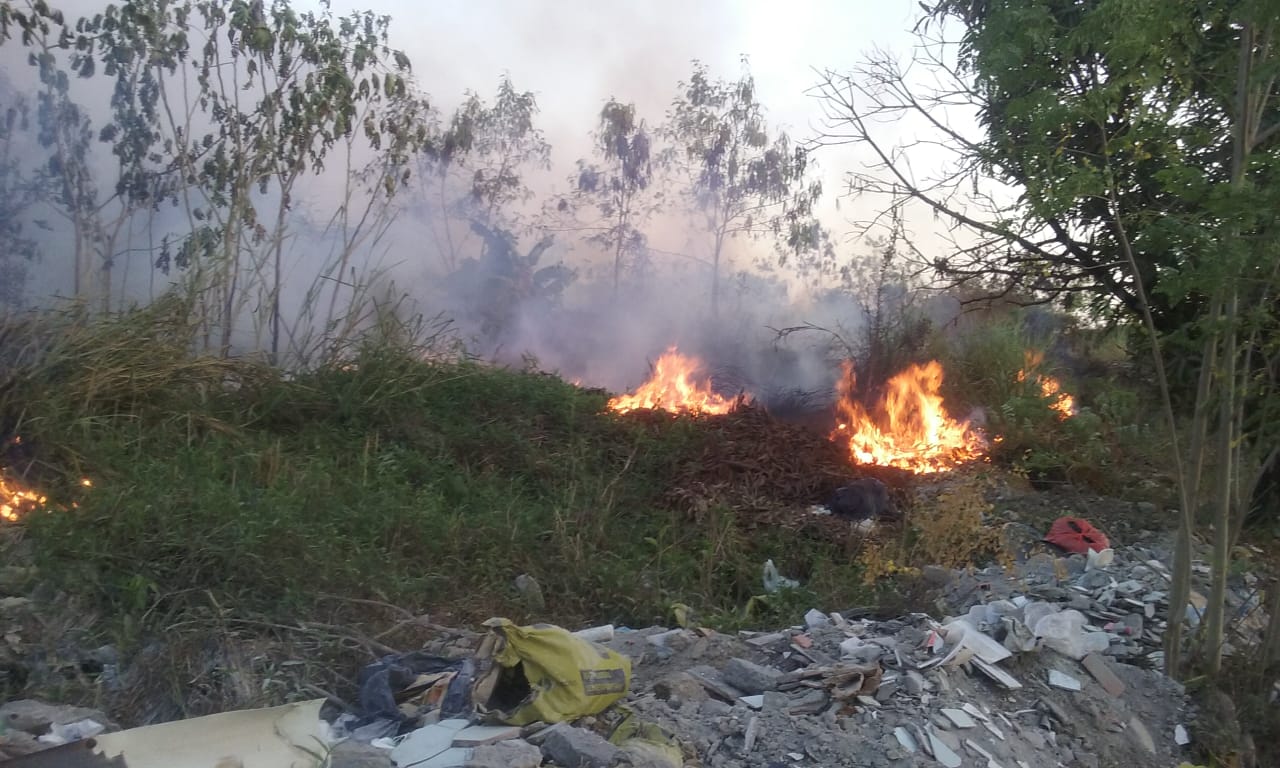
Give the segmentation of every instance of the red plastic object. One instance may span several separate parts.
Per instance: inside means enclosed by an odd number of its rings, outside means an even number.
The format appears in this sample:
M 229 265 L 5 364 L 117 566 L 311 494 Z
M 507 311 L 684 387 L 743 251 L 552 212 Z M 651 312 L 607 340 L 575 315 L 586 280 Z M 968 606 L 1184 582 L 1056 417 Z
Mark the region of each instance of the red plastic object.
M 1054 522 L 1044 540 L 1072 553 L 1086 554 L 1089 550 L 1100 551 L 1107 549 L 1110 545 L 1107 537 L 1082 518 L 1063 517 Z

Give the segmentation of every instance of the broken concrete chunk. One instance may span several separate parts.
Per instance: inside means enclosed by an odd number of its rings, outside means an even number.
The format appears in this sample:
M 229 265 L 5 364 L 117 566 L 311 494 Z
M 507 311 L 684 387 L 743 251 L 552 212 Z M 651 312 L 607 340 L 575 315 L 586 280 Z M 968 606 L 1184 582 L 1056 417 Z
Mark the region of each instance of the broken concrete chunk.
M 912 753 L 919 751 L 919 746 L 914 736 L 905 727 L 899 726 L 894 729 L 894 735 L 898 742 L 907 752 Z
M 1119 697 L 1125 692 L 1126 686 L 1111 668 L 1109 662 L 1103 657 L 1097 654 L 1091 654 L 1083 659 L 1082 664 L 1111 697 Z
M 465 764 L 467 768 L 537 768 L 541 765 L 543 757 L 539 748 L 525 741 L 516 739 L 487 744 L 476 747 L 470 760 Z
M 118 730 L 117 726 L 99 710 L 73 706 L 54 705 L 32 700 L 21 699 L 0 704 L 0 720 L 8 728 L 38 735 L 48 730 L 51 725 L 64 725 L 88 719 L 101 723 L 107 731 Z
M 707 691 L 699 678 L 684 672 L 679 672 L 664 677 L 654 683 L 652 689 L 655 696 L 659 699 L 665 701 L 676 699 L 682 702 L 694 701 L 698 702 L 707 699 Z
M 466 747 L 518 739 L 522 730 L 516 726 L 495 726 L 477 725 L 465 728 L 457 732 L 453 741 L 453 746 Z
M 761 635 L 747 639 L 746 643 L 756 648 L 764 648 L 788 639 L 790 633 L 782 632 L 772 633 Z
M 903 684 L 908 693 L 914 696 L 919 696 L 927 690 L 930 686 L 922 674 L 915 670 L 908 670 L 905 674 L 903 680 Z
M 942 715 L 948 719 L 954 727 L 964 729 L 976 727 L 976 723 L 970 715 L 961 709 L 947 708 L 941 710 Z
M 741 658 L 733 658 L 724 668 L 721 674 L 723 679 L 726 683 L 748 695 L 759 694 L 776 689 L 783 672 L 774 668 L 762 666 Z
M 689 669 L 687 673 L 695 679 L 712 695 L 728 703 L 733 703 L 746 692 L 742 691 L 727 683 L 716 670 L 709 667 L 702 666 Z
M 936 732 L 930 730 L 928 733 L 929 744 L 934 757 L 937 761 L 947 768 L 960 768 L 962 761 L 959 755 L 940 738 Z
M 457 734 L 470 724 L 465 720 L 447 720 L 422 727 L 408 734 L 391 752 L 391 758 L 397 765 L 404 766 L 417 765 L 444 753 L 450 749 Z
M 542 755 L 561 765 L 577 768 L 607 768 L 618 755 L 618 748 L 594 732 L 579 727 L 571 727 L 551 733 L 542 746 Z
M 538 745 L 542 744 L 552 733 L 572 727 L 568 722 L 560 722 L 552 725 L 543 727 L 525 737 L 527 741 L 533 744 Z
M 759 718 L 753 716 L 748 723 L 744 738 L 743 753 L 748 754 L 753 751 L 759 732 Z
M 988 663 L 978 657 L 974 657 L 971 661 L 974 667 L 1003 687 L 1010 690 L 1017 690 L 1023 687 L 1021 683 L 1014 677 L 993 664 Z
M 1153 755 L 1157 753 L 1153 737 L 1143 721 L 1136 716 L 1133 716 L 1128 723 L 1128 730 L 1136 744 L 1148 753 Z
M 759 694 L 757 695 L 741 697 L 737 700 L 754 710 L 759 710 L 764 706 L 764 694 Z
M 1082 683 L 1076 678 L 1056 670 L 1049 670 L 1048 679 L 1050 685 L 1061 689 L 1073 691 L 1078 691 L 1082 690 Z
M 388 751 L 371 745 L 349 739 L 334 746 L 328 755 L 328 767 L 333 768 L 395 768 Z

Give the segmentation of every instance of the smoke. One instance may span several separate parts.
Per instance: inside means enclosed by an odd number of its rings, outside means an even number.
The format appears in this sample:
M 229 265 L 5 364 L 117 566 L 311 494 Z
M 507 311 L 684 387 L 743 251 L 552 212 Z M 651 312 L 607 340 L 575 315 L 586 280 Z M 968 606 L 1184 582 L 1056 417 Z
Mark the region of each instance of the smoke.
M 771 243 L 738 238 L 727 244 L 718 315 L 709 313 L 711 239 L 689 204 L 667 189 L 671 208 L 645 225 L 648 249 L 615 293 L 609 258 L 581 232 L 560 231 L 533 264 L 498 261 L 466 220 L 453 219 L 424 191 L 375 206 L 359 232 L 353 230 L 369 190 L 351 191 L 346 167 L 368 159 L 358 151 L 333 156 L 322 173 L 301 183 L 289 198 L 279 301 L 286 346 L 301 350 L 329 330 L 341 310 L 371 296 L 413 314 L 450 316 L 473 353 L 499 363 L 522 366 L 528 358 L 571 379 L 620 392 L 644 380 L 650 362 L 672 345 L 700 358 L 725 394 L 745 390 L 774 403 L 809 394 L 829 396 L 844 349 L 837 337 L 820 330 L 780 335 L 778 330 L 811 324 L 853 339 L 865 329 L 866 307 L 846 291 L 806 291 L 792 274 L 755 268 L 773 257 Z M 510 211 L 531 222 L 541 205 L 564 191 L 576 160 L 592 156 L 591 133 L 606 99 L 634 102 L 649 127 L 659 124 L 695 58 L 706 62 L 717 77 L 734 78 L 746 54 L 773 127 L 784 126 L 803 141 L 815 116 L 804 90 L 813 82 L 809 65 L 848 66 L 856 50 L 891 39 L 902 24 L 885 13 L 859 27 L 845 3 L 825 2 L 783 12 L 777 4 L 740 2 L 613 4 L 578 0 L 518 5 L 498 0 L 420 4 L 397 0 L 343 0 L 332 5 L 336 14 L 367 9 L 392 15 L 391 44 L 409 53 L 417 80 L 445 120 L 469 89 L 489 98 L 500 77 L 508 74 L 518 90 L 532 89 L 540 103 L 537 124 L 552 147 L 550 169 L 521 169 L 532 199 Z M 156 270 L 165 241 L 181 237 L 188 219 L 176 208 L 164 206 L 135 214 L 121 232 L 109 277 L 116 306 L 152 300 L 183 277 L 177 268 Z M 37 305 L 70 293 L 66 230 L 41 233 L 44 260 L 34 264 L 27 298 Z M 270 331 L 266 293 L 246 294 L 231 346 L 240 351 L 261 350 Z M 823 157 L 826 224 L 841 235 L 843 216 L 833 211 L 844 160 L 836 153 Z M 34 87 L 23 48 L 12 40 L 0 47 L 0 62 L 20 90 Z M 107 112 L 105 90 L 77 81 L 75 94 L 99 128 Z M 547 232 L 515 227 L 515 256 L 526 260 Z M 98 2 L 71 0 L 59 4 L 68 19 L 100 10 Z M 108 151 L 98 145 L 94 166 L 108 188 L 112 168 Z M 255 198 L 268 211 L 281 201 L 280 190 L 269 187 Z M 871 256 L 869 246 L 842 246 L 845 259 Z M 45 210 L 31 217 L 53 220 Z

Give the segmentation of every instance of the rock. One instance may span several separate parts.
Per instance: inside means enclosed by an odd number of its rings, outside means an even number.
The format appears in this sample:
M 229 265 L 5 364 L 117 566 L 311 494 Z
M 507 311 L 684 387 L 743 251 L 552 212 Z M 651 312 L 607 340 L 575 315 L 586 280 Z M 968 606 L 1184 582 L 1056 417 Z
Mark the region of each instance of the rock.
M 0 614 L 9 613 L 17 613 L 27 608 L 32 601 L 26 597 L 0 597 Z
M 537 768 L 542 762 L 542 750 L 523 740 L 514 739 L 476 746 L 471 759 L 466 764 L 467 768 Z
M 103 725 L 108 732 L 119 728 L 99 710 L 72 706 L 52 705 L 33 700 L 17 700 L 0 705 L 0 720 L 6 727 L 38 735 L 46 731 L 54 724 L 67 724 L 87 719 L 91 719 Z
M 575 727 L 571 727 L 553 732 L 545 741 L 541 751 L 544 756 L 567 768 L 607 768 L 618 755 L 619 749 L 594 732 Z
M 332 768 L 395 768 L 389 751 L 350 739 L 336 745 L 330 752 L 328 765 Z
M 34 735 L 23 731 L 15 730 L 0 731 L 0 763 L 46 749 L 48 745 L 40 743 Z
M 874 478 L 860 478 L 838 489 L 827 499 L 826 506 L 835 516 L 851 520 L 872 520 L 893 515 L 893 507 L 887 488 L 883 482 Z
M 536 613 L 545 610 L 545 599 L 539 583 L 535 578 L 527 574 L 521 573 L 514 581 L 515 588 L 521 597 L 526 608 Z
M 1067 604 L 1067 608 L 1079 611 L 1087 611 L 1092 610 L 1094 600 L 1090 597 L 1081 593 L 1070 594 Z
M 1077 579 L 1076 583 L 1083 588 L 1091 590 L 1099 590 L 1108 586 L 1111 582 L 1111 576 L 1104 571 L 1098 570 L 1093 570 L 1087 572 Z
M 775 691 L 770 691 L 763 694 L 762 709 L 769 711 L 780 711 L 790 706 L 791 700 L 787 694 Z
M 927 689 L 927 682 L 921 673 L 915 670 L 908 670 L 903 678 L 903 684 L 906 690 L 910 695 L 919 696 Z
M 934 565 L 926 565 L 921 570 L 921 578 L 928 584 L 935 586 L 942 586 L 947 584 L 952 578 L 952 570 Z
M 728 704 L 719 700 L 709 698 L 702 702 L 699 708 L 699 712 L 701 716 L 708 719 L 726 716 L 732 711 L 732 707 Z
M 1083 659 L 1082 664 L 1098 682 L 1111 697 L 1119 697 L 1125 692 L 1126 686 L 1110 667 L 1109 663 L 1101 656 L 1097 654 L 1090 654 Z
M 702 683 L 694 677 L 685 672 L 679 672 L 664 677 L 654 683 L 652 689 L 655 696 L 661 700 L 668 700 L 676 698 L 683 702 L 700 702 L 708 699 L 706 691 Z
M 1134 742 L 1149 754 L 1155 755 L 1157 752 L 1154 740 L 1149 730 L 1143 722 L 1136 715 L 1130 719 L 1128 726 L 1128 730 Z
M 769 691 L 776 690 L 782 672 L 774 668 L 762 666 L 741 658 L 733 658 L 722 670 L 721 675 L 726 683 L 748 695 L 759 694 Z

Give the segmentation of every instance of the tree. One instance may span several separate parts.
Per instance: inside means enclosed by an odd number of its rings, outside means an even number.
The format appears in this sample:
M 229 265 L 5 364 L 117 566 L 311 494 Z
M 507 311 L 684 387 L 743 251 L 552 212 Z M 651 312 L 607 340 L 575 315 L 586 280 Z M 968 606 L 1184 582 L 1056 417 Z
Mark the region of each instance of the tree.
M 1245 0 L 1200 7 L 1145 0 L 1027 0 L 998 4 L 953 0 L 929 10 L 930 23 L 959 22 L 962 30 L 950 64 L 944 37 L 926 39 L 930 72 L 942 85 L 921 87 L 888 55 L 878 54 L 853 75 L 827 74 L 819 87 L 835 129 L 828 140 L 856 142 L 872 150 L 876 167 L 853 178 L 854 190 L 888 194 L 892 210 L 918 202 L 970 237 L 952 255 L 934 262 L 940 273 L 962 280 L 993 272 L 1048 299 L 1078 296 L 1122 321 L 1136 318 L 1146 329 L 1177 460 L 1181 512 L 1166 647 L 1168 671 L 1181 673 L 1182 625 L 1189 589 L 1191 540 L 1202 503 L 1209 502 L 1214 526 L 1213 600 L 1223 597 L 1229 554 L 1262 469 L 1275 460 L 1275 341 L 1280 187 L 1280 116 L 1275 39 L 1280 10 L 1275 0 Z M 907 115 L 925 122 L 953 155 L 951 165 L 934 178 L 916 178 L 900 152 L 873 133 L 872 120 Z M 1181 359 L 1198 365 L 1184 452 L 1170 364 Z M 1207 615 L 1204 664 L 1213 673 L 1220 664 L 1224 620 L 1219 603 Z M 985 135 L 965 136 L 947 120 L 946 105 L 972 109 Z M 1005 186 L 994 194 L 984 176 Z
M 827 243 L 825 232 L 814 216 L 814 207 L 823 193 L 819 181 L 810 178 L 809 153 L 781 132 L 771 135 L 762 106 L 756 96 L 754 81 L 744 61 L 742 73 L 737 81 L 713 80 L 706 66 L 695 60 L 690 81 L 679 83 L 680 93 L 672 104 L 663 133 L 678 149 L 688 178 L 687 191 L 711 238 L 712 279 L 710 305 L 712 314 L 718 315 L 721 265 L 726 243 L 740 235 L 756 238 L 767 236 L 773 237 L 783 264 L 791 256 L 818 254 Z
M 605 247 L 613 256 L 613 296 L 617 299 L 621 276 L 629 257 L 643 252 L 646 238 L 641 227 L 656 208 L 657 202 L 645 197 L 653 180 L 657 159 L 643 120 L 637 120 L 635 106 L 610 100 L 601 111 L 595 139 L 595 148 L 599 164 L 578 160 L 578 172 L 573 182 L 580 197 L 599 213 L 599 221 L 586 227 L 597 231 L 591 238 Z
M 15 95 L 5 93 L 4 83 L 0 80 L 0 95 L 4 95 L 8 105 L 0 115 L 0 308 L 20 306 L 23 298 L 23 290 L 27 275 L 27 264 L 38 256 L 38 243 L 24 231 L 27 215 L 40 198 L 37 182 L 27 174 L 20 161 L 25 148 L 23 139 L 30 129 L 29 107 L 25 100 Z
M 480 313 L 481 333 L 491 342 L 500 345 L 513 328 L 520 311 L 534 304 L 549 306 L 558 303 L 564 290 L 576 277 L 576 273 L 561 263 L 539 266 L 543 256 L 554 243 L 554 236 L 544 235 L 526 254 L 519 251 L 518 238 L 511 232 L 498 228 L 490 228 L 476 220 L 472 225 L 474 232 L 486 241 L 477 258 L 466 258 L 446 278 L 449 293 Z
M 201 302 L 205 343 L 227 354 L 241 315 L 252 306 L 255 337 L 266 335 L 271 355 L 278 358 L 284 332 L 279 312 L 284 256 L 300 179 L 322 175 L 331 148 L 355 135 L 378 160 L 383 190 L 391 192 L 405 181 L 410 154 L 432 143 L 426 101 L 407 87 L 408 58 L 387 46 L 389 18 L 366 12 L 337 17 L 323 1 L 319 12 L 298 13 L 285 1 L 147 0 L 112 7 L 69 24 L 41 0 L 31 0 L 22 8 L 7 2 L 0 6 L 0 42 L 18 30 L 42 82 L 39 105 L 42 144 L 50 148 L 48 199 L 72 222 L 78 293 L 88 290 L 96 268 L 111 271 L 119 237 L 136 213 L 148 214 L 166 202 L 185 214 L 187 228 L 164 236 L 154 258 L 158 270 L 183 269 Z M 95 131 L 75 96 L 72 75 L 83 81 L 105 78 L 110 86 L 110 117 Z M 99 184 L 90 171 L 94 139 L 109 149 L 116 165 L 109 185 Z M 97 261 L 89 259 L 90 244 L 97 246 Z
M 524 177 L 530 169 L 548 169 L 550 161 L 550 146 L 535 122 L 539 109 L 533 92 L 516 90 L 509 76 L 500 79 L 494 99 L 490 104 L 475 93 L 468 93 L 465 102 L 453 114 L 432 152 L 423 154 L 419 161 L 423 201 L 434 198 L 430 218 L 439 222 L 437 231 L 443 238 L 436 249 L 442 254 L 445 268 L 449 273 L 457 269 L 465 255 L 463 244 L 468 234 L 477 232 L 469 225 L 478 221 L 483 227 L 519 231 L 522 227 L 518 207 L 530 200 L 533 194 Z M 476 245 L 483 249 L 490 245 L 482 236 Z M 433 179 L 434 189 L 426 190 L 427 179 Z

